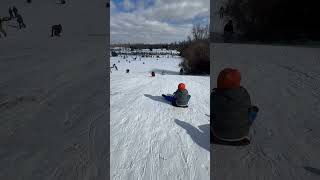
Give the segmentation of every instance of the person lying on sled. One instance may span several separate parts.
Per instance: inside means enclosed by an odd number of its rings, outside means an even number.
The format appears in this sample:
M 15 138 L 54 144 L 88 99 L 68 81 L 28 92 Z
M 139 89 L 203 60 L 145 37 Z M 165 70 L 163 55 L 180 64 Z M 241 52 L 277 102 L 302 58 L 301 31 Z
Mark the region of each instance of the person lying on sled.
M 211 138 L 211 142 L 217 141 L 240 142 L 245 144 L 249 144 L 250 140 L 248 136 L 250 127 L 255 119 L 259 110 L 257 106 L 252 106 L 250 96 L 246 89 L 240 85 L 241 77 L 240 73 L 237 69 L 227 68 L 220 72 L 217 81 L 217 87 L 211 92 L 210 119 Z
M 168 95 L 162 94 L 162 95 L 167 101 L 171 102 L 173 106 L 182 107 L 188 107 L 188 103 L 191 96 L 189 95 L 184 83 L 180 83 L 178 86 L 178 89 L 172 94 L 174 95 Z

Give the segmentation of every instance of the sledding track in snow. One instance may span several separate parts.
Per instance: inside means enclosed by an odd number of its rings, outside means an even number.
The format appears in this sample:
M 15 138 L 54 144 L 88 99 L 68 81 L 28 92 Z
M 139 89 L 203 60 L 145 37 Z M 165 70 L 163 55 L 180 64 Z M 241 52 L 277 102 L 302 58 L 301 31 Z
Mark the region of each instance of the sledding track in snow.
M 209 114 L 209 76 L 195 76 L 167 75 L 156 74 L 156 77 L 151 77 L 149 72 L 153 69 L 162 69 L 170 71 L 179 71 L 178 65 L 180 59 L 172 58 L 159 58 L 159 60 L 148 58 L 143 58 L 142 61 L 132 61 L 129 63 L 120 58 L 112 58 L 110 64 L 116 63 L 119 70 L 111 72 L 111 101 L 111 122 L 110 126 L 111 132 L 111 169 L 110 171 L 112 179 L 183 179 L 209 179 L 210 160 L 209 155 L 209 119 L 205 114 Z M 178 108 L 172 106 L 164 100 L 161 94 L 173 93 L 180 82 L 186 83 L 187 88 L 192 97 L 189 103 L 189 108 Z M 126 74 L 124 70 L 130 68 L 130 73 Z M 129 55 L 128 59 L 132 59 Z
M 61 179 L 105 179 L 109 176 L 108 165 L 108 154 L 109 150 L 107 138 L 109 134 L 108 119 L 109 114 L 107 106 L 107 89 L 108 81 L 106 71 L 104 67 L 106 63 L 105 51 L 107 46 L 106 37 L 93 37 L 88 34 L 106 34 L 106 10 L 104 1 L 96 0 L 89 1 L 83 0 L 69 1 L 64 5 L 56 4 L 54 0 L 33 1 L 29 4 L 24 1 L 12 0 L 0 0 L 0 6 L 1 16 L 6 16 L 9 6 L 15 5 L 24 18 L 27 28 L 20 30 L 8 27 L 6 21 L 4 25 L 8 36 L 0 39 L 0 180 L 12 179 L 16 180 L 23 179 L 41 180 L 46 179 L 52 180 Z M 60 22 L 63 26 L 63 33 L 61 37 L 50 37 L 50 27 Z
M 216 145 L 212 145 L 211 158 L 213 179 L 223 179 L 227 180 L 236 179 L 254 179 L 258 180 L 267 179 L 291 179 L 295 180 L 306 179 L 314 180 L 319 179 L 320 159 L 320 125 L 319 121 L 320 103 L 320 52 L 318 48 L 260 45 L 232 44 L 212 44 L 214 57 L 211 63 L 211 86 L 215 87 L 216 78 L 220 70 L 226 67 L 234 67 L 239 69 L 242 74 L 242 83 L 248 90 L 251 95 L 252 102 L 260 107 L 260 111 L 251 131 L 250 135 L 252 139 L 251 145 L 244 147 L 232 147 Z

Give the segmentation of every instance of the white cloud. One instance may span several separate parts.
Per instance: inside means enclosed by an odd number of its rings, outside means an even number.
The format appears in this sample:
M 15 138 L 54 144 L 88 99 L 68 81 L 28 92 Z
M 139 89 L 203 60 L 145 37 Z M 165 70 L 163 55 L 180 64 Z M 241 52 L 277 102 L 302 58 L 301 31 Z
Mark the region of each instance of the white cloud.
M 192 26 L 191 22 L 197 17 L 202 21 L 209 18 L 209 0 L 170 0 L 156 0 L 153 5 L 146 8 L 147 2 L 143 3 L 138 3 L 134 5 L 129 5 L 126 7 L 133 10 L 136 5 L 136 9 L 132 12 L 119 12 L 111 14 L 110 24 L 111 34 L 111 43 L 155 43 L 164 42 L 162 43 L 186 40 L 187 37 L 190 33 Z M 133 2 L 128 1 L 129 4 Z
M 138 3 L 137 7 L 139 11 L 144 9 L 145 7 L 145 2 L 143 1 L 138 1 Z
M 113 13 L 117 8 L 116 4 L 111 0 L 110 3 L 110 12 Z
M 134 3 L 133 3 L 129 0 L 124 0 L 123 2 L 123 6 L 125 10 L 130 10 L 134 9 L 135 6 Z
M 210 9 L 209 5 L 204 2 L 209 2 L 209 0 L 204 1 L 200 1 L 196 0 L 189 1 L 183 0 L 185 1 L 174 0 L 170 1 L 164 0 L 157 0 L 155 6 L 154 6 L 141 12 L 141 13 L 147 17 L 163 21 L 174 21 L 176 22 L 190 20 L 198 16 L 209 16 Z

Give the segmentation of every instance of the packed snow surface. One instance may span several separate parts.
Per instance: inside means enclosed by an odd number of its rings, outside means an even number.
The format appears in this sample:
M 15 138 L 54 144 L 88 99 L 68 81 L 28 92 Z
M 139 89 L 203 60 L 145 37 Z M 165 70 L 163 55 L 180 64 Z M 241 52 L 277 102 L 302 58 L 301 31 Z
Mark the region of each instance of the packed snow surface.
M 136 56 L 129 56 L 125 59 L 119 56 L 111 58 L 111 65 L 116 64 L 118 71 L 112 69 L 110 89 L 111 88 L 110 106 L 111 120 L 110 127 L 111 133 L 110 156 L 111 170 L 110 168 L 111 179 L 116 180 L 138 179 L 143 180 L 180 180 L 209 179 L 210 162 L 209 127 L 209 103 L 210 81 L 209 76 L 191 76 L 179 75 L 179 69 L 178 65 L 182 60 L 179 58 L 166 58 L 166 56 L 158 58 L 142 58 L 132 59 Z M 173 106 L 164 100 L 161 94 L 172 94 L 176 89 L 180 82 L 184 82 L 191 96 L 188 108 L 178 108 Z M 155 77 L 151 77 L 151 70 L 156 73 Z M 125 73 L 126 69 L 130 69 L 130 73 Z
M 107 75 L 105 67 L 106 61 L 105 53 L 107 44 L 106 39 L 106 13 L 105 2 L 98 0 L 88 0 L 67 1 L 65 5 L 57 4 L 52 0 L 33 1 L 30 5 L 26 1 L 14 0 L 0 0 L 0 7 L 1 16 L 9 16 L 8 10 L 9 6 L 15 5 L 23 17 L 27 28 L 19 30 L 4 23 L 8 36 L 0 39 L 0 180 L 65 180 L 108 179 L 108 143 L 107 139 L 109 135 L 107 103 Z M 62 23 L 63 33 L 61 37 L 50 37 L 51 25 Z M 9 24 L 16 24 L 12 20 Z
M 223 68 L 230 67 L 239 69 L 242 75 L 242 84 L 250 93 L 252 102 L 257 105 L 260 109 L 258 116 L 253 125 L 250 132 L 251 142 L 250 146 L 239 147 L 235 147 L 216 145 L 211 145 L 212 151 L 211 161 L 212 175 L 213 179 L 217 179 L 232 180 L 236 179 L 257 180 L 281 180 L 285 179 L 296 180 L 318 180 L 320 176 L 320 58 L 320 48 L 261 45 L 231 44 L 212 44 L 211 79 L 211 86 L 216 87 L 215 83 L 219 73 Z

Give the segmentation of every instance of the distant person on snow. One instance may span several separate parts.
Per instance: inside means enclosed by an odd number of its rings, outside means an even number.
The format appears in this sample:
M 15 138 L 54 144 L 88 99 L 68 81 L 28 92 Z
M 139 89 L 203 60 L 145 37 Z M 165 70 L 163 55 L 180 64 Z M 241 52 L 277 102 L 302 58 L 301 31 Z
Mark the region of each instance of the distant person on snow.
M 13 12 L 10 6 L 9 8 L 8 12 L 9 10 L 10 19 L 13 19 L 14 17 Z
M 180 71 L 180 75 L 183 75 L 183 68 L 181 68 Z
M 189 95 L 184 83 L 180 83 L 178 86 L 178 89 L 172 94 L 174 95 L 168 95 L 162 94 L 162 95 L 167 101 L 171 102 L 173 106 L 182 107 L 188 107 L 188 103 L 191 97 L 190 95 Z
M 19 29 L 24 28 L 26 28 L 26 24 L 25 26 L 22 16 L 20 14 L 17 14 L 16 18 L 17 16 L 17 21 L 19 25 Z
M 18 10 L 14 5 L 12 9 L 13 10 L 14 16 L 15 17 L 17 17 L 18 13 Z
M 257 106 L 252 106 L 251 102 L 250 97 L 246 89 L 240 86 L 241 76 L 239 71 L 235 69 L 227 68 L 220 72 L 217 81 L 217 88 L 213 89 L 211 93 L 210 100 L 210 114 L 211 143 L 214 143 L 216 141 L 220 141 L 232 143 L 240 143 L 241 145 L 245 145 L 250 143 L 250 139 L 248 137 L 249 130 L 252 124 L 256 117 L 259 110 Z
M 62 31 L 62 25 L 60 24 L 56 25 L 53 25 L 51 28 L 51 37 L 56 36 L 60 36 L 60 35 Z
M 1 36 L 1 32 L 6 38 L 7 34 L 3 27 L 3 22 L 5 21 L 9 21 L 10 19 L 11 18 L 0 17 L 0 38 Z
M 221 20 L 222 19 L 224 15 L 224 9 L 222 5 L 219 10 L 219 15 Z
M 117 64 L 113 64 L 112 68 L 113 68 L 117 69 L 115 70 L 118 71 L 118 69 L 116 65 Z
M 230 21 L 225 25 L 224 30 L 224 36 L 225 42 L 229 42 L 232 38 L 234 31 L 233 27 L 233 23 L 232 20 L 228 20 Z

